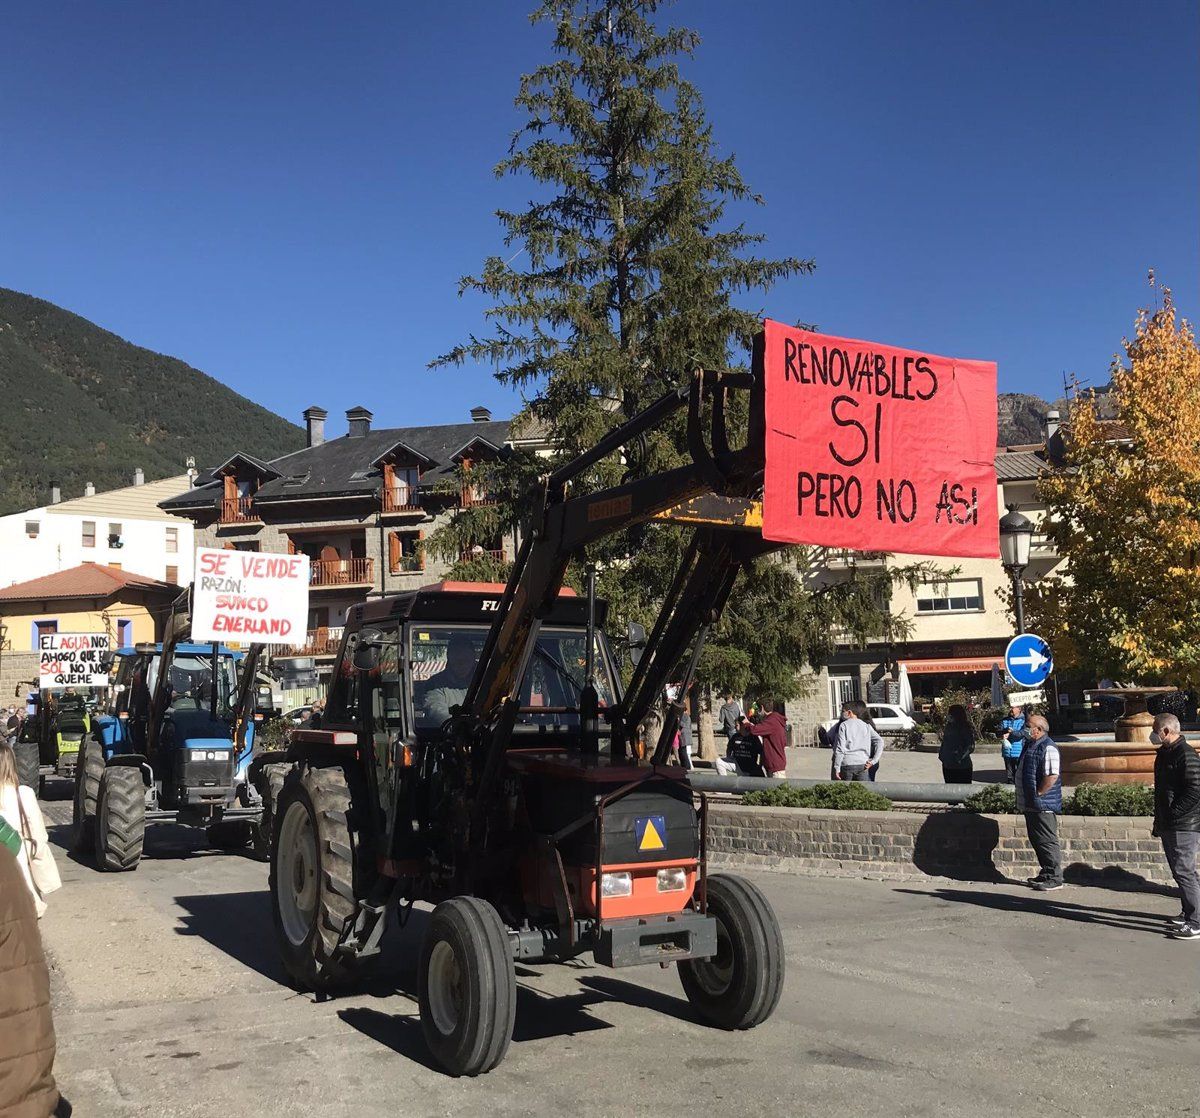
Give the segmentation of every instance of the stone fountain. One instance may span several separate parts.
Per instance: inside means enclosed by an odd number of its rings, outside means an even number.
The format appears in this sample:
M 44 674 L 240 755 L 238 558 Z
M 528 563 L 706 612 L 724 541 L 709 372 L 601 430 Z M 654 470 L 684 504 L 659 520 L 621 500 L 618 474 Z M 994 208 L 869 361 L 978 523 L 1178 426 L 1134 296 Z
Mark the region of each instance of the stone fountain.
M 1114 723 L 1114 741 L 1062 743 L 1058 745 L 1062 762 L 1063 785 L 1072 786 L 1084 783 L 1153 784 L 1153 769 L 1156 747 L 1150 740 L 1154 720 L 1147 707 L 1148 700 L 1152 695 L 1174 692 L 1174 687 L 1131 687 L 1088 690 L 1084 694 L 1104 698 L 1116 698 L 1123 701 L 1124 709 Z

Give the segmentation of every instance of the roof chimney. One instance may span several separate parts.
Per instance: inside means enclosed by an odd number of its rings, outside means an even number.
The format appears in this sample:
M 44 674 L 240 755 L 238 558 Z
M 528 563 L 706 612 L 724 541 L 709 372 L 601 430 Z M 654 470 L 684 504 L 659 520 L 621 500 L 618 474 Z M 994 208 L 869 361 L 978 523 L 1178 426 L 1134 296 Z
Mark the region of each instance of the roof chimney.
M 352 438 L 363 437 L 370 431 L 370 426 L 373 414 L 361 405 L 347 410 L 346 417 L 349 425 L 348 436 Z
M 139 467 L 135 469 L 133 481 L 133 486 L 141 486 L 145 483 L 143 468 Z
M 1058 409 L 1052 409 L 1047 413 L 1045 418 L 1046 436 L 1048 442 L 1059 430 L 1061 418 Z
M 328 414 L 325 409 L 314 405 L 306 409 L 303 414 L 307 431 L 307 444 L 309 448 L 320 445 L 324 442 L 324 425 Z
M 61 490 L 59 486 L 56 485 L 51 487 L 50 504 L 56 504 L 61 503 Z
M 93 483 L 89 481 L 85 484 L 83 496 L 86 497 L 91 497 L 95 495 L 95 488 Z
M 491 421 L 491 412 L 487 407 L 481 406 L 477 406 L 472 408 L 470 412 L 472 421 L 478 423 L 484 423 Z

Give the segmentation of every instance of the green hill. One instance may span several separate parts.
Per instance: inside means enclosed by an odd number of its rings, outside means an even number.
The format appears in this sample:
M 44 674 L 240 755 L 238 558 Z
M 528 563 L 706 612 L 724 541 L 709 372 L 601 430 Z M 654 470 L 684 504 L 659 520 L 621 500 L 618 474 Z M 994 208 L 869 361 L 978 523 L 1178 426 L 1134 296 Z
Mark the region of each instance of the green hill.
M 142 467 L 148 481 L 183 473 L 188 455 L 201 467 L 216 465 L 239 448 L 267 459 L 305 445 L 301 429 L 183 362 L 137 346 L 52 303 L 0 287 L 0 515 L 47 503 L 52 484 L 61 486 L 64 498 L 79 496 L 88 480 L 100 491 L 130 484 L 136 467 Z

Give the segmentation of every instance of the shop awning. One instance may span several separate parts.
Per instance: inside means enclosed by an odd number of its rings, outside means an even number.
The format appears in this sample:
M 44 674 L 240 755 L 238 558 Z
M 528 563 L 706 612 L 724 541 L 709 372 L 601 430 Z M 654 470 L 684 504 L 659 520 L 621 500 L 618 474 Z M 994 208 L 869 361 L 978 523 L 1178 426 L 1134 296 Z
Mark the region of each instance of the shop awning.
M 995 664 L 1003 668 L 1003 657 L 992 657 L 969 657 L 916 660 L 905 660 L 900 662 L 907 670 L 909 674 L 951 674 L 990 673 Z

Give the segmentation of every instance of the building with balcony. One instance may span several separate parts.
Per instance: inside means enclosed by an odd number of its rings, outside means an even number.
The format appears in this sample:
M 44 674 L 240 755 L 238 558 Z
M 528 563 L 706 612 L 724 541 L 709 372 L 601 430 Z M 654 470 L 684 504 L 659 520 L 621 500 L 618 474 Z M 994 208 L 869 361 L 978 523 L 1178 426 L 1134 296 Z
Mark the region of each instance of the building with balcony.
M 874 642 L 860 649 L 844 643 L 825 669 L 808 681 L 806 695 L 788 703 L 789 719 L 798 726 L 802 740 L 808 740 L 820 722 L 837 716 L 844 701 L 856 698 L 872 701 L 896 700 L 898 668 L 904 664 L 917 703 L 927 702 L 951 687 L 988 689 L 994 664 L 1003 665 L 1004 650 L 1015 631 L 1007 600 L 1011 582 L 999 559 L 954 559 L 827 550 L 816 554 L 807 576 L 814 585 L 851 577 L 855 571 L 926 561 L 944 573 L 912 588 L 893 584 L 887 609 L 910 628 L 907 638 L 890 643 Z M 1050 413 L 1045 443 L 997 448 L 995 459 L 1000 512 L 1012 504 L 1039 526 L 1046 512 L 1036 493 L 1037 479 L 1045 471 L 1061 468 L 1063 446 L 1055 412 Z M 1052 572 L 1061 562 L 1045 532 L 1035 533 L 1025 580 L 1034 581 Z
M 162 502 L 161 509 L 194 525 L 196 546 L 307 555 L 311 561 L 310 615 L 306 646 L 287 650 L 288 655 L 313 656 L 328 663 L 337 652 L 347 609 L 366 598 L 415 588 L 440 578 L 447 566 L 425 551 L 424 539 L 457 508 L 490 503 L 489 495 L 470 479 L 471 467 L 512 452 L 515 443 L 509 420 L 493 420 L 486 408 L 472 409 L 469 423 L 401 428 L 372 428 L 373 414 L 361 406 L 346 411 L 347 433 L 336 438 L 325 439 L 326 410 L 312 406 L 303 413 L 307 429 L 307 447 L 267 462 L 248 452 L 237 454 L 199 478 L 196 487 Z M 470 554 L 486 553 L 500 560 L 512 559 L 515 549 L 512 530 L 475 542 Z

